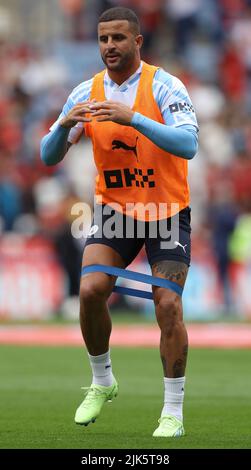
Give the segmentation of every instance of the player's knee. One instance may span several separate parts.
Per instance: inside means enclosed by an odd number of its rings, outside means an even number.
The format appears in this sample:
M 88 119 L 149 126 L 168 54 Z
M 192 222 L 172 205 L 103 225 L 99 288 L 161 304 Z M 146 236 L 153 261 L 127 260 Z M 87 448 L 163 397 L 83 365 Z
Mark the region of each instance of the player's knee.
M 166 293 L 159 296 L 155 303 L 156 309 L 156 314 L 159 325 L 162 327 L 168 328 L 168 330 L 175 328 L 177 323 L 182 319 L 182 313 L 181 302 L 180 298 L 177 294 L 173 293 L 169 294 L 170 293 Z
M 173 315 L 179 314 L 178 313 L 180 309 L 180 298 L 177 294 L 168 292 L 163 293 L 155 300 L 155 304 L 158 310 L 162 313 L 169 313 Z
M 109 295 L 108 290 L 108 288 L 105 282 L 102 282 L 98 280 L 91 276 L 92 277 L 87 277 L 83 279 L 82 278 L 80 289 L 80 301 L 84 303 L 85 304 L 98 302 L 98 301 L 107 299 Z

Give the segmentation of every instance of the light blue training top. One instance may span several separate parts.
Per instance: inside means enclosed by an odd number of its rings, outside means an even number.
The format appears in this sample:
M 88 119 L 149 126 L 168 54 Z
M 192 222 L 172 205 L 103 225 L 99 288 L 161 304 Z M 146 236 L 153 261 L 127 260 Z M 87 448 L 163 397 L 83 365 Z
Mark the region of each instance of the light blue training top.
M 153 95 L 160 110 L 165 124 L 160 123 L 148 118 L 137 112 L 134 113 L 131 125 L 161 148 L 181 158 L 190 159 L 196 154 L 198 146 L 198 126 L 193 106 L 191 100 L 185 87 L 181 81 L 177 78 L 160 68 L 156 71 L 153 82 Z M 63 159 L 68 147 L 68 142 L 75 144 L 84 132 L 84 127 L 83 123 L 77 123 L 72 129 L 65 129 L 60 126 L 60 120 L 67 115 L 71 108 L 77 104 L 90 99 L 93 77 L 92 79 L 81 83 L 75 88 L 69 96 L 56 122 L 51 126 L 50 131 L 41 141 L 41 158 L 46 165 L 54 165 Z M 137 71 L 123 83 L 119 85 L 112 81 L 107 72 L 104 77 L 104 86 L 106 99 L 123 103 L 130 107 L 133 107 L 142 70 L 142 61 Z

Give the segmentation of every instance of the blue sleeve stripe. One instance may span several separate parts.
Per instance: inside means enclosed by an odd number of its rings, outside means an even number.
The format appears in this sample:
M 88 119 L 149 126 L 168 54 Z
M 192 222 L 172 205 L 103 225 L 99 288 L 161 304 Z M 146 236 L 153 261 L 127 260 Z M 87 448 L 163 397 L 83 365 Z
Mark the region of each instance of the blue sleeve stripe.
M 158 69 L 155 75 L 153 83 L 153 94 L 156 102 L 159 108 L 163 118 L 165 122 L 168 126 L 179 126 L 183 124 L 194 124 L 198 128 L 196 117 L 194 112 L 191 112 L 188 108 L 184 108 L 182 112 L 176 113 L 171 113 L 169 106 L 177 102 L 185 102 L 189 105 L 192 105 L 192 103 L 188 93 L 184 85 L 178 78 L 171 75 L 166 72 L 162 69 Z
M 83 96 L 87 96 L 90 94 L 91 86 L 92 88 L 93 79 L 86 81 L 77 86 L 73 91 L 70 96 L 71 99 L 75 102 L 78 100 L 81 95 Z
M 89 99 L 90 97 L 91 91 L 91 87 L 89 87 L 79 91 L 78 93 L 74 95 L 74 104 L 76 104 L 78 102 L 85 101 Z
M 79 92 L 79 90 L 80 90 L 86 87 L 86 86 L 88 87 L 92 85 L 93 79 L 92 77 L 92 79 L 82 82 L 77 86 L 74 88 L 71 94 L 71 95 L 75 95 L 74 94 Z
M 64 116 L 68 114 L 68 113 L 72 108 L 74 105 L 74 103 L 70 96 L 64 106 L 61 114 Z
M 69 96 L 57 120 L 53 124 L 50 128 L 51 131 L 55 130 L 58 126 L 60 120 L 65 116 L 66 116 L 73 106 L 79 102 L 88 100 L 90 97 L 90 93 L 93 80 L 94 79 L 92 79 L 85 82 L 83 82 L 75 88 Z
M 156 102 L 160 110 L 161 110 L 163 104 L 163 100 L 165 97 L 165 93 L 163 93 L 163 85 L 158 82 L 153 82 L 153 95 Z M 166 90 L 167 92 L 169 91 L 167 90 Z
M 181 88 L 176 90 L 175 89 L 172 93 L 172 97 L 175 98 L 180 99 L 178 100 L 183 100 L 191 104 L 191 101 L 184 87 Z
M 173 88 L 174 76 L 173 76 L 167 72 L 160 68 L 156 71 L 155 77 L 154 75 L 154 82 L 158 82 L 162 84 L 164 84 L 170 89 L 172 89 Z
M 163 103 L 171 93 L 173 88 L 173 77 L 169 74 L 165 72 L 161 69 L 158 69 L 155 75 L 153 82 L 153 94 L 158 106 L 159 106 L 160 110 L 161 110 Z

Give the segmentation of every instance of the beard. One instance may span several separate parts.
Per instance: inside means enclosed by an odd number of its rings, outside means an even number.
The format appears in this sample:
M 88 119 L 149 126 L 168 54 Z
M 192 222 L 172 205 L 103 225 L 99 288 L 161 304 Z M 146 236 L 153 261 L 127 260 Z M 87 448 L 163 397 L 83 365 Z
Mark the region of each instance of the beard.
M 134 62 L 135 52 L 136 51 L 128 51 L 122 55 L 118 54 L 117 60 L 113 63 L 109 62 L 109 58 L 108 58 L 103 55 L 101 57 L 108 70 L 120 72 L 124 71 L 129 68 L 132 63 Z

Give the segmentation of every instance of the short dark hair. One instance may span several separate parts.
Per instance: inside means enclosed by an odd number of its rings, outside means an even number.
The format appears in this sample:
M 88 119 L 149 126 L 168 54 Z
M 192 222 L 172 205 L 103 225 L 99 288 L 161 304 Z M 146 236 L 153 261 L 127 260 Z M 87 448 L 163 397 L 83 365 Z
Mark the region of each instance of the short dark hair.
M 140 32 L 140 24 L 137 16 L 134 11 L 128 8 L 122 7 L 114 7 L 104 11 L 99 18 L 99 19 L 98 23 L 111 21 L 120 20 L 127 20 L 130 24 L 135 34 L 139 34 Z

